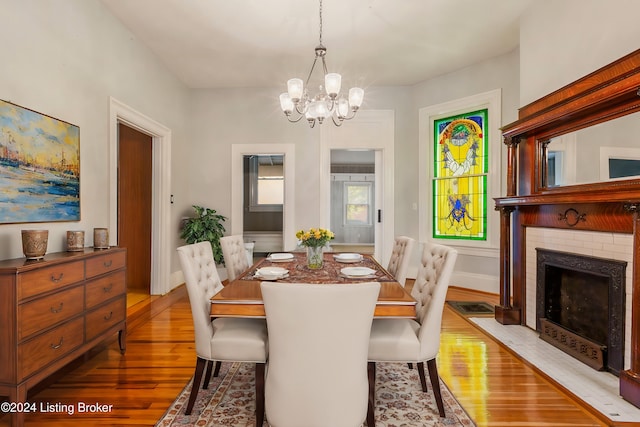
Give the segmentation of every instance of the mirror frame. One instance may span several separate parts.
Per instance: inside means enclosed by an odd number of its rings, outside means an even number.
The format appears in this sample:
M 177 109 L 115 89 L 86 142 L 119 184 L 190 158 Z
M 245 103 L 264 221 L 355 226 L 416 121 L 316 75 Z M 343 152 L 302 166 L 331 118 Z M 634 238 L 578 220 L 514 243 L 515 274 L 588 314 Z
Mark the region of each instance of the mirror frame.
M 563 194 L 617 191 L 625 191 L 640 188 L 640 178 L 560 186 L 547 187 L 544 173 L 547 169 L 546 160 L 546 146 L 552 138 L 592 126 L 640 111 L 640 49 L 639 49 L 592 73 L 519 109 L 519 120 L 502 127 L 504 142 L 508 147 L 507 169 L 507 197 L 517 196 L 540 197 L 547 195 L 559 197 Z

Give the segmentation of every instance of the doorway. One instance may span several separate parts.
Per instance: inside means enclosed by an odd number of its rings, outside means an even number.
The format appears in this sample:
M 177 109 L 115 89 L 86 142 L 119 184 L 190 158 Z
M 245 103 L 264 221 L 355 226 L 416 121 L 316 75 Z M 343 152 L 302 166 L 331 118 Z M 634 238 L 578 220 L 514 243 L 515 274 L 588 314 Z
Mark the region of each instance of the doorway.
M 375 150 L 365 150 L 331 149 L 331 191 L 330 226 L 335 235 L 335 239 L 331 242 L 331 246 L 335 252 L 355 252 L 369 254 L 374 254 L 376 210 L 375 161 Z
M 283 230 L 284 186 L 284 154 L 252 154 L 243 156 L 243 192 L 244 196 L 243 211 L 243 234 L 245 242 L 251 244 L 252 253 L 257 257 L 265 256 L 269 253 L 283 251 L 282 234 Z
M 246 157 L 255 155 L 264 156 L 282 156 L 283 170 L 283 183 L 284 187 L 282 211 L 282 231 L 278 241 L 283 251 L 290 251 L 296 248 L 295 227 L 294 223 L 295 213 L 294 204 L 295 184 L 295 144 L 233 144 L 231 158 L 231 225 L 230 234 L 237 235 L 245 235 L 244 221 L 245 209 L 243 185 L 244 185 L 244 161 Z
M 112 97 L 109 100 L 109 213 L 110 245 L 116 245 L 118 241 L 118 168 L 118 125 L 123 123 L 130 127 L 152 136 L 152 180 L 153 184 L 151 228 L 152 232 L 151 247 L 151 295 L 163 295 L 182 283 L 182 277 L 172 282 L 170 273 L 171 265 L 172 246 L 171 233 L 171 154 L 171 133 L 170 129 Z
M 394 112 L 390 110 L 361 110 L 353 120 L 343 123 L 341 127 L 326 126 L 320 127 L 320 194 L 321 202 L 320 223 L 329 226 L 331 213 L 331 154 L 333 150 L 369 151 L 374 154 L 375 162 L 374 229 L 374 257 L 383 265 L 389 264 L 394 236 Z
M 120 123 L 118 129 L 118 246 L 127 248 L 127 286 L 129 295 L 128 300 L 131 304 L 151 294 L 151 250 L 152 184 L 152 137 L 137 130 Z

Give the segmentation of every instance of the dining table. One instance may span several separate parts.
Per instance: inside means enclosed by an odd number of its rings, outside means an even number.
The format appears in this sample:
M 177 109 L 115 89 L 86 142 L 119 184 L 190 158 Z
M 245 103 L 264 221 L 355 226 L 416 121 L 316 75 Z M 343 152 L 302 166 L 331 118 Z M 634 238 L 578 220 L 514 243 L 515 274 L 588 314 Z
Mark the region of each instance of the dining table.
M 230 317 L 247 317 L 264 318 L 265 314 L 260 285 L 265 279 L 259 274 L 275 267 L 286 270 L 285 274 L 276 278 L 270 277 L 269 281 L 280 283 L 301 283 L 326 284 L 379 282 L 381 286 L 374 313 L 375 318 L 416 318 L 415 300 L 396 279 L 369 254 L 344 254 L 329 252 L 323 253 L 323 267 L 311 270 L 307 265 L 306 252 L 291 252 L 279 254 L 271 254 L 265 258 L 260 259 L 211 298 L 211 318 Z M 354 274 L 362 272 L 367 274 Z

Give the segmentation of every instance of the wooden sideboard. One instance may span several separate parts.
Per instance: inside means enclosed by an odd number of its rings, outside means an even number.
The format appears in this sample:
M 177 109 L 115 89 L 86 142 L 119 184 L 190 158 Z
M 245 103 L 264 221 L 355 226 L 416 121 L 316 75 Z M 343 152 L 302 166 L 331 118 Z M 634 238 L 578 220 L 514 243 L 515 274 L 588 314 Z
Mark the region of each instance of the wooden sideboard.
M 0 261 L 0 344 L 0 396 L 7 396 L 10 402 L 25 402 L 28 390 L 36 384 L 107 338 L 118 332 L 120 349 L 123 354 L 126 347 L 126 248 L 113 248 L 101 250 L 88 248 L 79 252 L 64 252 L 47 254 L 42 260 L 28 260 L 24 258 Z M 12 425 L 22 425 L 22 415 L 13 413 Z

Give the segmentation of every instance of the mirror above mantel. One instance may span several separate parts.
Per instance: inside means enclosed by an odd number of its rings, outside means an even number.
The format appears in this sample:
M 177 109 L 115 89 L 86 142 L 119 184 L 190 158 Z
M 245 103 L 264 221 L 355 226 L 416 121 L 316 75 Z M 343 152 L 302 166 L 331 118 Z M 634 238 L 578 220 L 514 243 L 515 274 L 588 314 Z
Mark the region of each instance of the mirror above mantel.
M 547 140 L 538 141 L 541 154 L 541 187 L 550 188 L 636 178 L 640 178 L 640 113 L 634 113 L 576 131 L 554 137 Z

